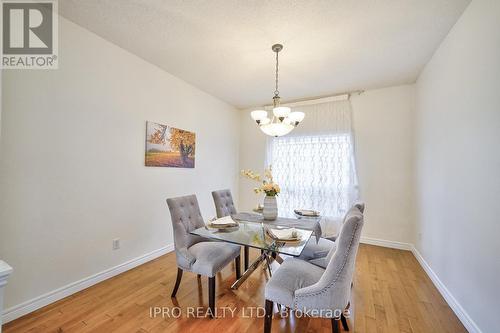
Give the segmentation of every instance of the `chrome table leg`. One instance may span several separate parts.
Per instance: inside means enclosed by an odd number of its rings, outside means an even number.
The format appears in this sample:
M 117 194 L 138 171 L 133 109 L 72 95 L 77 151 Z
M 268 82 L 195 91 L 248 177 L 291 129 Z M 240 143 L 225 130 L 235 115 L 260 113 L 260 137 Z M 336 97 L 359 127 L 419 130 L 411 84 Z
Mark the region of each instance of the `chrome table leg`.
M 255 260 L 241 276 L 241 277 L 234 282 L 231 287 L 231 289 L 235 290 L 236 289 L 250 276 L 253 272 L 262 262 L 266 261 L 267 255 L 264 251 L 256 260 Z

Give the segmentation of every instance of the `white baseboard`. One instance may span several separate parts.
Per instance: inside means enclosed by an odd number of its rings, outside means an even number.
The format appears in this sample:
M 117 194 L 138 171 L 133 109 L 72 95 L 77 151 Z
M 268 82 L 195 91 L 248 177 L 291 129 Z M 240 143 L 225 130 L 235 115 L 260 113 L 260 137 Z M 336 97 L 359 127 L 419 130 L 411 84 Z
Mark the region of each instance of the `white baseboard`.
M 36 310 L 42 307 L 64 298 L 98 283 L 115 276 L 140 265 L 159 257 L 174 250 L 174 244 L 170 244 L 166 246 L 108 269 L 93 275 L 67 285 L 32 299 L 10 308 L 4 310 L 2 317 L 4 324 Z
M 409 243 L 406 243 L 394 241 L 379 239 L 367 237 L 361 237 L 361 238 L 360 242 L 366 244 L 380 246 L 390 248 L 405 250 L 411 251 L 413 249 L 413 245 Z
M 439 278 L 432 269 L 419 252 L 413 245 L 412 247 L 412 252 L 424 270 L 430 278 L 435 286 L 444 298 L 450 307 L 454 312 L 465 327 L 470 333 L 482 333 L 482 332 L 477 325 L 467 313 Z

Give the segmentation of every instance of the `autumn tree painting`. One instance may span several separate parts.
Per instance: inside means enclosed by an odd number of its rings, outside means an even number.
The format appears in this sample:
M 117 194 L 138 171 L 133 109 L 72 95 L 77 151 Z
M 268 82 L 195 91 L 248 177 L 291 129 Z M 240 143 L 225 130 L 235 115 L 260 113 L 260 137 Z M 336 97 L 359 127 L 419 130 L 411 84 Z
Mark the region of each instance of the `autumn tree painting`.
M 194 168 L 195 160 L 195 133 L 165 125 L 151 122 L 147 122 L 146 141 L 146 153 L 145 162 L 146 166 L 176 167 L 187 168 Z

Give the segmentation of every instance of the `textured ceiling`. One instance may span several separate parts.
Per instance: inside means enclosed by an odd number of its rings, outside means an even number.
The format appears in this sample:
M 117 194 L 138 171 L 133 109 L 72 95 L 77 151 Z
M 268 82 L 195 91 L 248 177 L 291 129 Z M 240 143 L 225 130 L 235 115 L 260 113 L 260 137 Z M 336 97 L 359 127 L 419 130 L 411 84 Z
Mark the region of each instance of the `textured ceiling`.
M 358 89 L 367 89 L 414 82 L 421 70 L 471 0 L 342 0 L 310 1 L 258 0 L 254 1 L 214 0 L 207 1 L 181 0 L 60 0 L 59 7 L 61 15 L 203 90 L 237 107 L 257 106 L 270 103 L 274 88 L 274 55 L 270 49 L 271 45 L 278 42 L 284 44 L 284 49 L 280 54 L 280 91 L 284 101 L 325 95 Z

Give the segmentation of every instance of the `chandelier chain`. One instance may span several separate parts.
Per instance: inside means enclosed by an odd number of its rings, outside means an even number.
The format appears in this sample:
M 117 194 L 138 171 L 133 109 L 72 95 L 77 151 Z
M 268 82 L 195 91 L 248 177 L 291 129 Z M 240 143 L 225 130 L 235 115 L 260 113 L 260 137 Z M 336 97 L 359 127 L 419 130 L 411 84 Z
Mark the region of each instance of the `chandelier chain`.
M 279 51 L 276 51 L 276 62 L 275 79 L 275 89 L 274 94 L 276 97 L 279 96 L 278 84 L 279 76 L 279 62 L 278 55 Z

